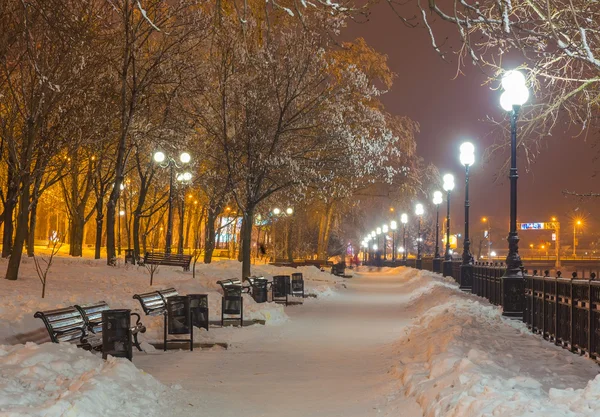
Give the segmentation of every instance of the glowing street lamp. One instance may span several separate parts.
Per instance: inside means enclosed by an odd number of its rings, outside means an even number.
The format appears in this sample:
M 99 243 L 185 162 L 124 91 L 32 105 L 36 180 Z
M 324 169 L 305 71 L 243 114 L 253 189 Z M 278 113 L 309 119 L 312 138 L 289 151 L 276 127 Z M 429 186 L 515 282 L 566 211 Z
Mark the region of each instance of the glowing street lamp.
M 520 71 L 512 70 L 505 73 L 502 79 L 502 86 L 504 90 L 500 98 L 500 105 L 505 111 L 510 112 L 511 138 L 511 162 L 509 174 L 510 182 L 510 225 L 508 239 L 509 251 L 506 260 L 506 269 L 502 281 L 501 305 L 503 306 L 503 315 L 510 317 L 522 317 L 524 308 L 522 262 L 518 252 L 518 245 L 519 239 L 517 231 L 517 181 L 518 177 L 517 168 L 517 128 L 516 124 L 521 106 L 526 103 L 529 97 L 525 76 Z
M 435 251 L 433 265 L 433 272 L 441 272 L 441 263 L 439 251 L 439 207 L 443 200 L 442 193 L 439 191 L 435 191 L 433 194 L 433 203 L 436 207 L 436 232 Z
M 406 248 L 406 226 L 408 222 L 408 217 L 406 213 L 401 214 L 401 222 L 403 225 L 403 243 L 402 260 L 405 265 L 406 263 L 407 255 L 407 251 L 403 248 Z
M 452 174 L 445 174 L 443 177 L 443 188 L 447 193 L 447 205 L 446 228 L 446 242 L 444 259 L 443 266 L 443 276 L 452 276 L 452 254 L 450 248 L 450 195 L 455 186 L 454 182 L 454 178 Z
M 389 231 L 389 228 L 387 224 L 385 224 L 382 226 L 383 242 L 383 259 L 386 260 L 387 260 L 387 235 Z
M 154 152 L 153 158 L 156 163 L 163 168 L 170 170 L 169 196 L 168 203 L 168 215 L 167 230 L 165 240 L 165 254 L 171 254 L 173 221 L 174 215 L 173 210 L 174 188 L 175 177 L 178 181 L 181 182 L 189 182 L 192 178 L 192 174 L 188 172 L 181 173 L 175 176 L 175 168 L 179 169 L 184 165 L 190 163 L 191 157 L 189 153 L 183 151 L 179 156 L 180 164 L 171 157 L 167 157 L 165 153 L 161 151 Z M 180 221 L 180 232 L 178 250 L 179 255 L 183 253 L 183 221 Z M 138 254 L 135 255 L 137 259 Z
M 415 215 L 417 216 L 418 220 L 418 227 L 417 250 L 417 256 L 416 265 L 417 269 L 422 269 L 421 246 L 421 222 L 422 216 L 424 213 L 424 209 L 422 204 L 418 203 L 417 203 L 415 207 Z
M 579 219 L 577 219 L 573 224 L 573 257 L 577 257 L 576 253 L 577 239 L 576 240 L 577 227 L 582 225 L 582 221 Z
M 460 163 L 465 166 L 465 230 L 463 244 L 463 250 L 460 280 L 460 289 L 469 290 L 472 288 L 472 276 L 474 259 L 470 251 L 469 226 L 469 209 L 470 205 L 469 198 L 469 168 L 475 163 L 474 146 L 471 142 L 464 142 L 460 147 Z

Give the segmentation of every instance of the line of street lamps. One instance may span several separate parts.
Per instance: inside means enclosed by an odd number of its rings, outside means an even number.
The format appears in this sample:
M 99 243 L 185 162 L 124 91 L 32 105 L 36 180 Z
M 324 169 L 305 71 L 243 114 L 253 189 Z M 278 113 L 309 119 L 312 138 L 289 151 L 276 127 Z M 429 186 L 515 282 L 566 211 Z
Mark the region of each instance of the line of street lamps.
M 517 213 L 517 121 L 521 106 L 526 103 L 529 97 L 525 76 L 519 71 L 507 71 L 504 75 L 501 83 L 504 91 L 500 98 L 500 105 L 505 111 L 510 112 L 511 142 L 511 161 L 509 173 L 510 183 L 510 224 L 508 238 L 509 253 L 506 259 L 506 270 L 502 280 L 502 297 L 503 315 L 511 317 L 523 316 L 523 281 L 522 262 L 518 252 Z M 475 146 L 468 141 L 460 145 L 460 161 L 465 169 L 465 223 L 461 269 L 459 283 L 462 290 L 472 289 L 474 259 L 470 249 L 469 220 L 470 201 L 469 196 L 469 177 L 470 169 L 475 162 Z M 454 177 L 447 173 L 443 178 L 443 188 L 446 193 L 447 208 L 446 225 L 446 245 L 443 263 L 439 253 L 439 206 L 443 202 L 442 193 L 436 190 L 433 194 L 433 203 L 436 207 L 436 238 L 433 270 L 448 276 L 452 275 L 452 261 L 450 246 L 450 195 L 454 188 Z M 415 205 L 415 214 L 417 218 L 417 244 L 416 267 L 420 269 L 422 265 L 422 253 L 421 220 L 425 210 L 421 203 Z M 374 255 L 378 254 L 379 236 L 387 226 L 380 227 L 363 239 L 361 246 Z M 398 251 L 402 253 L 402 262 L 406 263 L 407 248 L 406 243 L 406 225 L 408 217 L 405 212 L 400 218 L 404 226 L 403 245 Z M 393 255 L 391 260 L 395 260 L 395 233 L 393 233 Z M 386 257 L 386 232 L 384 232 L 384 260 Z

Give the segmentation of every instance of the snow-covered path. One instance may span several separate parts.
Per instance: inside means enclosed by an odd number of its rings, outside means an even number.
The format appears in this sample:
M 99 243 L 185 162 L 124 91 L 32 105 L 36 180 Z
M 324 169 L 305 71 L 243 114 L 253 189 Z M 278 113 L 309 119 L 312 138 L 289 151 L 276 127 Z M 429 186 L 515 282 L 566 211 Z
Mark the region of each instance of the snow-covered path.
M 230 350 L 183 352 L 154 355 L 136 355 L 134 361 L 137 366 L 169 386 L 178 384 L 191 393 L 189 401 L 199 411 L 198 415 L 221 416 L 368 416 L 383 415 L 422 416 L 422 410 L 414 400 L 398 394 L 399 379 L 390 372 L 394 364 L 392 343 L 399 338 L 412 317 L 405 310 L 409 294 L 401 290 L 402 284 L 396 275 L 367 274 L 347 281 L 347 289 L 326 300 L 307 300 L 304 306 L 285 308 L 292 320 L 282 326 L 260 326 L 234 330 Z

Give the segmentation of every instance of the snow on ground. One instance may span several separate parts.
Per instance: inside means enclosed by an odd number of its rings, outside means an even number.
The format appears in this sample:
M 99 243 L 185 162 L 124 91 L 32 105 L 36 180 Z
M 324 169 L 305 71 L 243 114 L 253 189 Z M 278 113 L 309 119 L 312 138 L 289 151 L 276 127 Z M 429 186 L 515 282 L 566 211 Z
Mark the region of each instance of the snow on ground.
M 405 394 L 416 398 L 427 416 L 465 417 L 476 416 L 592 416 L 600 412 L 600 383 L 599 368 L 589 359 L 578 357 L 530 333 L 521 322 L 502 318 L 500 310 L 477 297 L 459 292 L 454 284 L 428 272 L 411 271 L 404 275 L 407 279 L 405 285 L 412 293 L 411 301 L 407 305 L 407 311 L 416 315 L 413 324 L 405 330 L 405 336 L 393 346 L 399 360 L 394 372 L 401 380 Z
M 203 415 L 199 410 L 193 410 L 185 399 L 182 392 L 165 386 L 149 375 L 138 369 L 128 360 L 109 357 L 106 361 L 72 345 L 43 344 L 39 345 L 29 343 L 25 345 L 7 346 L 0 346 L 0 415 L 10 417 L 84 416 L 89 417 L 121 416 L 136 417 L 182 416 Z
M 167 415 L 175 417 L 192 415 L 229 416 L 331 416 L 360 417 L 372 415 L 446 417 L 508 416 L 591 416 L 600 413 L 600 369 L 592 360 L 574 355 L 528 332 L 522 323 L 502 318 L 500 309 L 475 296 L 462 293 L 453 281 L 425 271 L 402 268 L 385 268 L 379 271 L 362 268 L 349 280 L 337 279 L 312 267 L 293 269 L 256 265 L 252 273 L 268 276 L 302 271 L 310 291 L 319 294 L 318 299 L 306 299 L 303 306 L 280 307 L 271 303 L 258 305 L 246 300 L 247 312 L 277 325 L 197 331 L 198 338 L 229 342 L 229 349 L 134 353 L 134 365 L 123 359 L 102 360 L 99 356 L 73 347 L 56 344 L 0 346 L 0 416 L 42 416 Z M 41 321 L 31 316 L 38 310 L 106 299 L 114 307 L 140 309 L 131 295 L 150 290 L 146 269 L 132 266 L 108 267 L 100 260 L 58 258 L 49 278 L 48 299 L 39 299 L 41 289 L 30 260 L 25 260 L 21 279 L 16 282 L 0 280 L 0 294 L 6 307 L 0 306 L 0 342 L 9 345 L 45 339 Z M 219 316 L 218 279 L 239 277 L 240 265 L 235 260 L 197 266 L 196 279 L 176 268 L 160 268 L 153 288 L 176 287 L 180 293 L 208 293 L 213 320 Z M 158 339 L 162 319 L 143 318 L 151 328 L 146 340 Z
M 205 293 L 209 295 L 210 320 L 220 320 L 221 296 L 218 279 L 239 278 L 241 274 L 241 264 L 236 261 L 219 261 L 206 265 L 196 264 L 196 278 L 192 278 L 192 272 L 185 272 L 179 267 L 159 267 L 155 274 L 153 286 L 149 286 L 149 273 L 144 266 L 121 265 L 114 267 L 107 266 L 104 260 L 96 260 L 85 258 L 56 257 L 49 273 L 45 299 L 41 299 L 41 284 L 35 272 L 32 259 L 24 257 L 18 281 L 0 280 L 0 344 L 24 343 L 30 341 L 40 343 L 49 340 L 42 321 L 33 317 L 35 312 L 74 305 L 105 301 L 113 308 L 126 308 L 142 313 L 142 321 L 149 330 L 140 336 L 140 340 L 152 341 L 162 338 L 162 317 L 144 317 L 139 302 L 131 297 L 135 294 L 170 287 L 177 289 L 180 294 Z M 338 282 L 333 276 L 314 267 L 292 268 L 280 268 L 267 265 L 255 265 L 251 271 L 256 275 L 264 275 L 269 278 L 277 274 L 303 273 L 307 293 L 323 293 Z M 288 318 L 283 307 L 274 303 L 256 304 L 249 295 L 244 295 L 245 319 L 265 320 L 267 325 L 284 323 Z M 202 340 L 209 337 L 200 330 L 194 335 Z M 1 260 L 0 270 L 5 270 L 7 260 Z

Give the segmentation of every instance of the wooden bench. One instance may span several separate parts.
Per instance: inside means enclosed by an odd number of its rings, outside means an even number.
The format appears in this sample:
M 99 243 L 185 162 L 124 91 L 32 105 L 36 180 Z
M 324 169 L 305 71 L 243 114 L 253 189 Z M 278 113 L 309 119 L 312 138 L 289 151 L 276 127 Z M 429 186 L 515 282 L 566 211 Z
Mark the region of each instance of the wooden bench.
M 64 308 L 45 311 L 39 311 L 34 314 L 34 318 L 39 318 L 44 322 L 52 343 L 73 343 L 88 350 L 94 349 L 101 345 L 101 338 L 95 337 L 88 341 L 88 333 L 85 321 L 80 311 L 74 306 Z
M 95 335 L 99 335 L 102 331 L 102 312 L 111 309 L 105 301 L 101 301 L 96 303 L 83 305 L 75 305 L 74 307 L 81 313 L 88 331 Z M 133 345 L 140 351 L 142 351 L 137 337 L 139 333 L 146 333 L 146 327 L 142 324 L 140 315 L 136 313 L 131 313 L 131 316 L 136 316 L 136 322 L 130 327 L 130 331 L 133 338 Z
M 144 264 L 152 265 L 171 266 L 177 266 L 182 267 L 184 271 L 190 271 L 190 264 L 192 259 L 192 255 L 176 254 L 168 254 L 156 252 L 146 252 L 143 260 Z

